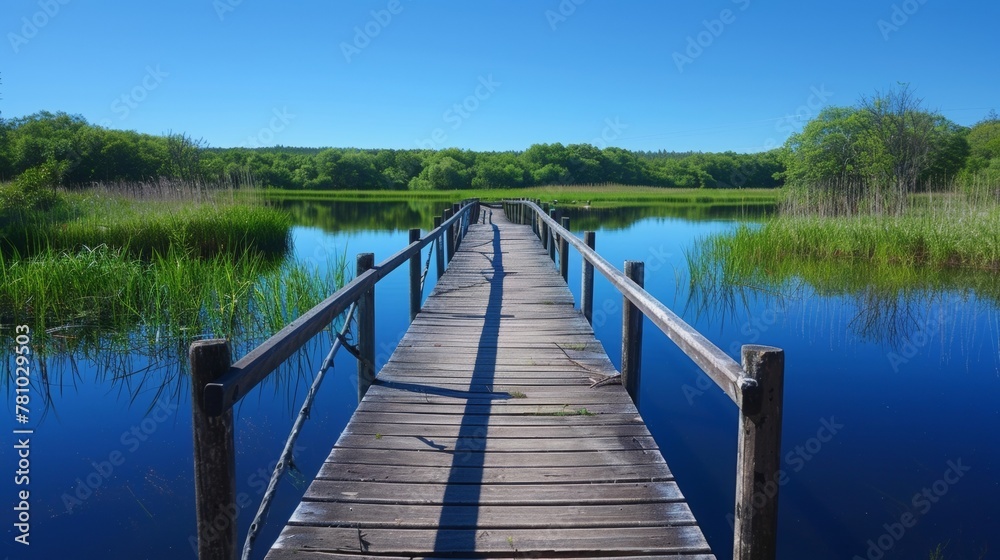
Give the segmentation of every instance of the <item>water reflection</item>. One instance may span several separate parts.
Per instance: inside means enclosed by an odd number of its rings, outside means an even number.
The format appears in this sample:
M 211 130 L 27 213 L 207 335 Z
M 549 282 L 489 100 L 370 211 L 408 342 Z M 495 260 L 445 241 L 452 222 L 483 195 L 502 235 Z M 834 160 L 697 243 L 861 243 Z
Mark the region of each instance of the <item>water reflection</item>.
M 189 369 L 188 350 L 194 338 L 160 336 L 158 332 L 150 334 L 141 329 L 133 333 L 81 332 L 63 328 L 53 331 L 36 334 L 32 341 L 32 417 L 42 426 L 49 415 L 59 416 L 61 402 L 72 400 L 96 385 L 115 395 L 117 401 L 147 414 L 159 403 L 181 403 L 189 397 Z M 343 318 L 338 318 L 329 328 L 306 343 L 303 349 L 283 364 L 262 383 L 262 391 L 271 391 L 274 402 L 283 403 L 289 411 L 295 406 L 294 397 L 301 384 L 310 382 L 314 367 L 314 357 L 332 345 L 334 331 L 340 328 Z M 265 341 L 268 334 L 258 333 L 230 339 L 234 356 L 243 356 Z M 0 389 L 13 394 L 14 361 L 5 359 L 7 375 L 0 377 Z
M 948 271 L 916 269 L 912 267 L 875 267 L 852 263 L 813 262 L 790 258 L 777 269 L 759 269 L 749 263 L 719 262 L 695 249 L 687 255 L 689 275 L 687 285 L 678 284 L 677 290 L 686 292 L 685 310 L 695 317 L 705 317 L 723 324 L 751 315 L 751 309 L 785 309 L 790 302 L 806 302 L 827 307 L 816 312 L 831 322 L 840 322 L 839 315 L 847 314 L 847 331 L 857 340 L 879 344 L 893 350 L 899 350 L 909 343 L 914 332 L 926 332 L 931 325 L 936 333 L 946 325 L 954 324 L 954 309 L 965 307 L 969 299 L 977 299 L 995 308 L 1000 305 L 1000 284 L 994 274 L 985 271 L 967 270 Z
M 422 200 L 394 201 L 343 201 L 285 199 L 272 202 L 289 213 L 297 225 L 318 227 L 328 232 L 363 230 L 405 230 L 411 228 L 431 228 L 434 217 L 441 216 L 442 211 L 451 207 L 450 203 Z M 573 230 L 617 230 L 626 229 L 638 221 L 650 218 L 681 218 L 689 220 L 715 220 L 758 219 L 773 212 L 775 206 L 771 203 L 700 204 L 696 205 L 672 203 L 633 205 L 610 208 L 593 208 L 578 206 L 558 206 L 559 211 L 570 218 Z
M 296 225 L 316 227 L 331 233 L 346 231 L 369 230 L 394 231 L 416 228 L 428 229 L 432 227 L 434 217 L 441 216 L 443 211 L 452 207 L 450 202 L 418 200 L 377 202 L 373 201 L 316 201 L 310 200 L 287 199 L 272 201 L 275 206 L 288 212 Z

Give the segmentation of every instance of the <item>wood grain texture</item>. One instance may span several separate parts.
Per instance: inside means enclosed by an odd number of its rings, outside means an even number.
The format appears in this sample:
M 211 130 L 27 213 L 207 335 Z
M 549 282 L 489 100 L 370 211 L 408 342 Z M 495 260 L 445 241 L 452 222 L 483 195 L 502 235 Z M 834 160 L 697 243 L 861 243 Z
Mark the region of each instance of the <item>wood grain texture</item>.
M 472 224 L 447 269 L 351 419 L 270 553 L 268 559 L 483 557 L 663 557 L 704 560 L 715 558 L 658 448 L 631 399 L 620 384 L 590 389 L 593 378 L 618 374 L 585 317 L 574 307 L 572 294 L 530 225 L 514 225 L 499 212 L 493 212 L 492 223 Z

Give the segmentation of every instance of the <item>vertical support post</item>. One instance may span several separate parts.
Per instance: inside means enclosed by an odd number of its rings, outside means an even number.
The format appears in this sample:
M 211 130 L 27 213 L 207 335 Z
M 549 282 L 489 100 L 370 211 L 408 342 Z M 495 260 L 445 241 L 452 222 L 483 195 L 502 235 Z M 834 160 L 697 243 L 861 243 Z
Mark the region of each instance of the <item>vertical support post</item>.
M 556 242 L 557 236 L 555 230 L 550 228 L 550 233 L 551 237 L 549 245 L 549 254 L 550 258 L 554 263 L 556 260 L 556 255 L 555 257 L 556 247 Z M 555 220 L 556 209 L 550 209 L 549 213 L 551 219 Z
M 417 251 L 409 260 L 410 281 L 410 321 L 412 322 L 420 311 L 422 294 L 421 291 L 421 252 Z M 421 231 L 419 228 L 409 229 L 409 243 L 412 244 L 420 240 L 420 235 Z
M 360 356 L 358 363 L 358 400 L 361 401 L 375 378 L 375 287 L 359 296 L 357 310 L 358 316 L 357 348 Z M 356 277 L 360 277 L 364 273 L 374 267 L 374 253 L 362 253 L 357 255 L 356 266 Z
M 444 257 L 444 244 L 441 236 L 438 236 L 434 241 L 434 248 L 436 252 L 436 267 L 437 277 L 440 279 L 444 272 L 444 266 L 445 262 Z M 433 224 L 435 229 L 439 228 L 442 222 L 442 217 L 434 217 Z
M 443 234 L 445 237 L 445 252 L 446 260 L 449 264 L 454 252 L 454 225 L 447 227 Z M 442 221 L 445 222 L 453 216 L 451 208 L 444 211 Z
M 781 452 L 780 448 L 783 406 L 784 353 L 780 348 L 746 344 L 742 349 L 742 365 L 747 377 L 756 383 L 754 398 L 742 399 L 739 427 L 736 498 L 734 529 L 734 560 L 771 560 L 775 559 L 777 534 L 779 476 L 781 465 Z
M 569 246 L 569 242 L 565 235 L 560 237 L 560 272 L 565 282 L 568 282 L 568 268 Z M 570 217 L 562 217 L 561 221 L 561 225 L 568 233 L 570 226 Z
M 581 255 L 582 259 L 581 309 L 584 316 L 588 323 L 592 324 L 593 308 L 593 295 L 594 267 L 586 258 Z M 584 231 L 584 243 L 591 249 L 595 248 L 595 231 Z
M 643 315 L 629 299 L 623 296 L 622 358 L 621 370 L 623 385 L 638 407 L 639 401 L 639 390 L 641 369 L 642 337 Z M 624 274 L 640 287 L 644 287 L 644 263 L 640 261 L 626 261 L 624 267 Z
M 549 228 L 547 223 L 539 216 L 539 219 L 541 223 L 541 240 L 542 246 L 544 250 L 548 250 L 549 242 Z M 546 203 L 541 205 L 542 211 L 547 217 L 549 213 L 548 204 Z
M 219 417 L 209 417 L 205 412 L 203 395 L 206 384 L 215 381 L 226 373 L 231 365 L 231 354 L 227 341 L 220 339 L 194 341 L 189 350 L 191 377 L 194 453 L 194 470 L 198 540 L 198 557 L 203 560 L 235 560 L 237 556 L 237 537 L 234 428 L 232 410 L 228 409 Z
M 453 226 L 451 230 L 453 232 L 454 240 L 451 254 L 449 259 L 453 257 L 461 242 L 462 234 L 461 220 L 457 220 L 456 225 Z M 452 207 L 452 216 L 456 215 L 461 211 L 461 204 L 454 203 Z

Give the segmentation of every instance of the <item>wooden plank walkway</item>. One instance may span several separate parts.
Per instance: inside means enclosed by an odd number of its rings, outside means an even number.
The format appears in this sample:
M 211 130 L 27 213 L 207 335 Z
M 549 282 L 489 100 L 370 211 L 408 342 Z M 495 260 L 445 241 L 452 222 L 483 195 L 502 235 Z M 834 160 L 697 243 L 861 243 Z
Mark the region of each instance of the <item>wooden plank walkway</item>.
M 715 558 L 641 417 L 621 384 L 590 388 L 591 378 L 617 373 L 587 322 L 574 307 L 572 295 L 529 227 L 511 224 L 495 211 L 492 224 L 472 226 L 448 269 L 360 405 L 267 558 L 273 560 L 378 557 L 663 557 L 705 560 Z

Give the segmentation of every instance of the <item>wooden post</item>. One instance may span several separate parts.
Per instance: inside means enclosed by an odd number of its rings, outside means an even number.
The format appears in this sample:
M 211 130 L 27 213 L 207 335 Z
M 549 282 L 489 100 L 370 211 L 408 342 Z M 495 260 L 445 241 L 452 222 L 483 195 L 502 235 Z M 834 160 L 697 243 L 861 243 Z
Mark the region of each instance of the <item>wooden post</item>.
M 233 412 L 229 408 L 221 416 L 210 417 L 205 413 L 203 393 L 206 384 L 215 381 L 226 373 L 231 365 L 231 354 L 227 342 L 222 339 L 195 341 L 189 348 L 191 378 L 194 454 L 194 470 L 198 540 L 198 557 L 202 560 L 235 560 L 237 556 L 237 515 L 235 473 L 235 454 Z
M 358 300 L 357 312 L 358 316 L 357 349 L 360 356 L 358 363 L 358 399 L 360 403 L 375 378 L 374 364 L 375 358 L 375 286 L 370 290 L 364 293 Z M 374 253 L 362 253 L 357 255 L 356 268 L 356 278 L 374 267 Z
M 560 272 L 565 282 L 568 282 L 568 268 L 569 246 L 568 240 L 564 234 L 560 239 Z M 570 221 L 569 217 L 562 217 L 561 221 L 561 225 L 568 233 L 570 226 Z
M 783 401 L 784 353 L 780 348 L 746 344 L 742 349 L 742 366 L 748 378 L 756 382 L 759 395 L 759 411 L 741 411 L 739 425 L 736 498 L 734 533 L 734 560 L 773 560 L 776 554 L 779 478 L 781 466 L 781 440 Z
M 460 244 L 462 236 L 461 220 L 457 220 L 456 225 L 452 227 L 452 229 L 454 240 L 452 251 L 450 258 L 453 258 Z M 461 211 L 461 204 L 454 203 L 452 207 L 452 216 L 456 215 Z
M 436 270 L 438 279 L 440 279 L 444 272 L 444 266 L 445 262 L 444 257 L 444 244 L 441 236 L 438 236 L 434 241 L 434 248 L 436 252 Z M 435 230 L 442 224 L 442 217 L 434 217 L 433 224 Z
M 543 221 L 539 215 L 539 220 L 543 222 L 541 226 L 542 230 L 542 243 L 543 249 L 547 250 L 549 242 L 549 229 L 548 224 Z M 547 203 L 541 204 L 542 212 L 545 216 L 549 216 L 549 208 Z
M 417 251 L 410 259 L 409 265 L 410 273 L 410 319 L 411 323 L 415 319 L 421 308 L 421 252 Z M 421 231 L 419 228 L 409 229 L 409 241 L 411 245 L 415 242 L 419 241 Z
M 581 309 L 584 316 L 587 321 L 592 324 L 593 306 L 593 293 L 594 267 L 586 258 L 581 255 L 582 259 Z M 595 249 L 595 231 L 584 231 L 584 243 L 591 249 Z
M 622 360 L 621 369 L 623 385 L 637 406 L 639 401 L 639 388 L 641 369 L 642 335 L 643 315 L 627 297 L 623 297 Z M 640 261 L 626 261 L 624 267 L 624 273 L 626 277 L 632 280 L 640 287 L 644 287 L 644 263 Z
M 556 260 L 556 255 L 555 257 L 556 247 L 556 242 L 557 236 L 555 230 L 551 230 L 551 237 L 549 245 L 549 254 L 550 258 L 554 263 Z M 556 210 L 550 208 L 549 213 L 551 219 L 555 220 L 555 216 Z
M 449 263 L 454 253 L 454 226 L 449 226 L 443 233 L 445 237 L 446 245 L 446 250 L 445 254 L 447 263 Z M 445 209 L 443 216 L 443 222 L 451 218 L 453 214 L 451 209 Z

